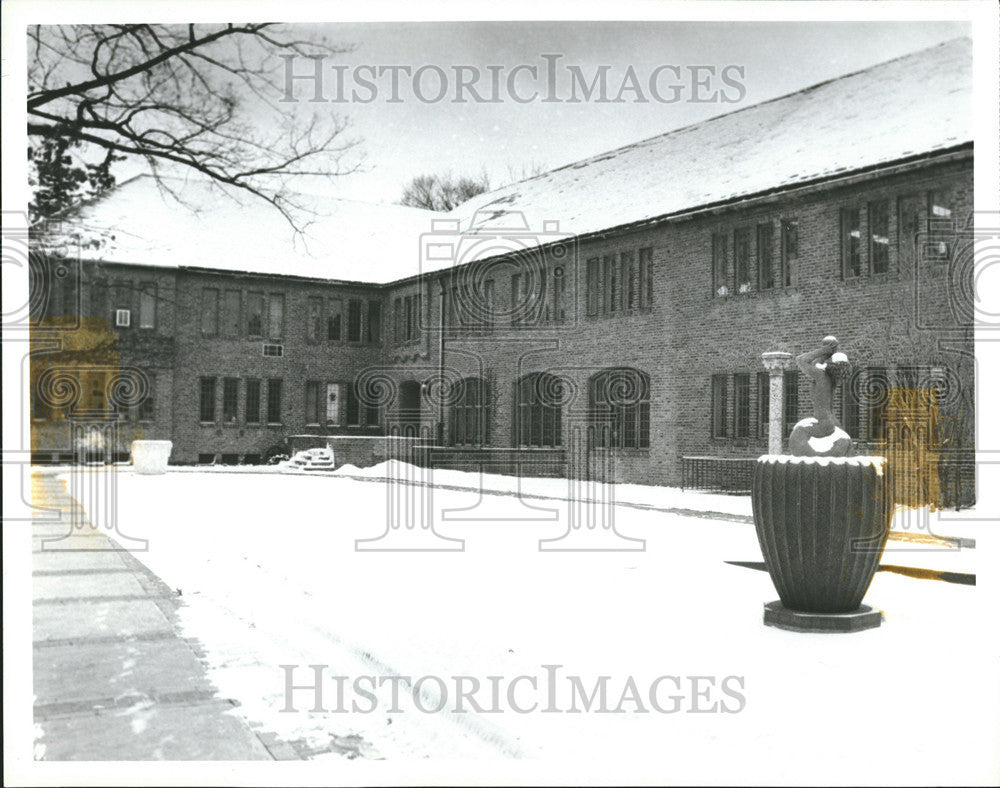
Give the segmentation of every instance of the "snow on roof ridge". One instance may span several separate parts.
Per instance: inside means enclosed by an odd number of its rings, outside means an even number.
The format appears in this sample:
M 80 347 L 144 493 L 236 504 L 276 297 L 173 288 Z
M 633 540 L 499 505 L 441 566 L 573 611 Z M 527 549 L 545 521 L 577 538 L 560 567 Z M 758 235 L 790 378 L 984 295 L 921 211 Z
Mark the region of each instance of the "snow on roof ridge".
M 970 36 L 958 36 L 951 39 L 883 61 L 800 88 L 785 94 L 700 120 L 609 150 L 600 152 L 590 156 L 500 187 L 494 191 L 506 190 L 513 186 L 545 177 L 553 173 L 573 168 L 581 168 L 595 161 L 666 138 L 672 135 L 687 131 L 751 110 L 811 92 L 821 87 L 866 73 L 906 59 L 925 55 L 933 50 L 956 45 L 960 42 L 972 44 Z

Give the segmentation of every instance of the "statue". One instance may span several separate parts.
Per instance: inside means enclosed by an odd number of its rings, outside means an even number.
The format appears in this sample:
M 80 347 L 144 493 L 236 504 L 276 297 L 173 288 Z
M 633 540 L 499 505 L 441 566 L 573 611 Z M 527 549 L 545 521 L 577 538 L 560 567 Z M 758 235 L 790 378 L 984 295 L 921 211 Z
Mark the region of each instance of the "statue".
M 816 456 L 843 457 L 852 455 L 851 437 L 843 430 L 833 412 L 833 397 L 835 389 L 850 373 L 850 364 L 845 354 L 838 352 L 838 342 L 836 337 L 828 336 L 823 339 L 821 348 L 800 354 L 795 360 L 799 368 L 812 379 L 812 396 L 814 416 L 803 419 L 794 426 L 788 442 L 790 454 L 797 456 Z

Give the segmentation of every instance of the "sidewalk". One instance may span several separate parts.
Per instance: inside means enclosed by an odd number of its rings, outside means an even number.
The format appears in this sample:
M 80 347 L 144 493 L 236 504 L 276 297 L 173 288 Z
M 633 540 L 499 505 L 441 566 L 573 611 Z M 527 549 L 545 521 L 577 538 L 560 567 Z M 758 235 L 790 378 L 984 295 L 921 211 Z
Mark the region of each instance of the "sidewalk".
M 32 473 L 32 494 L 36 507 L 49 507 L 62 513 L 62 522 L 34 524 L 32 566 L 35 760 L 265 760 L 298 758 L 291 747 L 252 729 L 235 711 L 235 702 L 219 696 L 206 677 L 197 642 L 184 639 L 178 633 L 176 612 L 181 599 L 136 559 L 93 526 L 77 502 L 67 493 L 65 481 L 41 470 Z

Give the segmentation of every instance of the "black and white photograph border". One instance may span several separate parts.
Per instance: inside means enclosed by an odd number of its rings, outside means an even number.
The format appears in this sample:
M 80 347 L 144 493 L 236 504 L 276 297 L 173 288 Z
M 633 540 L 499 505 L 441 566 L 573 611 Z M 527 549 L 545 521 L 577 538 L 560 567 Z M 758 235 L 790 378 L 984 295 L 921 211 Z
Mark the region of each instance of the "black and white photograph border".
M 34 2 L 3 3 L 3 607 L 5 783 L 21 785 L 438 785 L 445 784 L 994 785 L 1000 782 L 1000 416 L 994 406 L 1000 365 L 1000 15 L 993 1 L 508 3 Z

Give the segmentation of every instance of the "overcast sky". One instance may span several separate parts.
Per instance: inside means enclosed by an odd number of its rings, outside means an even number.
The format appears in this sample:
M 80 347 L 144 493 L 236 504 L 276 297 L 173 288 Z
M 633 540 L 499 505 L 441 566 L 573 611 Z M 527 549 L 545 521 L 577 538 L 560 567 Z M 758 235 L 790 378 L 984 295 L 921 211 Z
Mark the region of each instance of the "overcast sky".
M 968 24 L 952 22 L 893 23 L 845 23 L 562 22 L 385 23 L 299 26 L 307 33 L 355 46 L 354 51 L 331 60 L 323 73 L 322 94 L 328 105 L 306 102 L 316 97 L 314 80 L 296 80 L 297 104 L 288 104 L 289 111 L 329 111 L 346 115 L 366 157 L 363 171 L 340 179 L 333 188 L 336 196 L 379 202 L 397 202 L 404 184 L 417 173 L 476 174 L 485 167 L 495 185 L 531 174 L 532 168 L 550 169 L 713 116 L 729 112 L 971 32 Z M 626 82 L 621 102 L 599 101 L 597 90 L 588 101 L 578 83 L 573 103 L 573 67 L 589 84 L 606 65 L 607 99 L 615 99 Z M 477 95 L 498 101 L 477 102 L 469 88 L 461 92 L 467 102 L 455 104 L 456 68 L 462 66 Z M 313 74 L 311 63 L 296 63 L 295 75 Z M 437 101 L 442 73 L 448 82 L 446 96 Z M 554 91 L 549 89 L 549 63 L 557 75 Z M 406 66 L 410 69 L 374 71 L 378 66 Z M 652 81 L 660 98 L 677 101 L 659 101 L 649 92 Z M 391 78 L 394 72 L 398 80 L 394 95 Z M 710 66 L 693 73 L 691 66 Z M 423 66 L 418 85 L 414 75 Z M 691 85 L 696 76 L 703 86 Z

